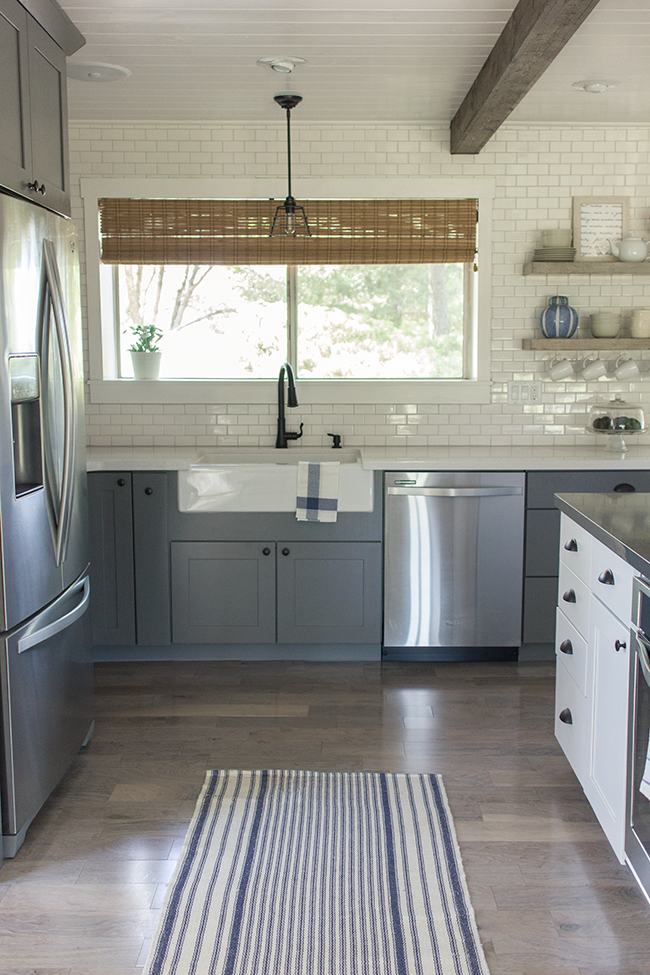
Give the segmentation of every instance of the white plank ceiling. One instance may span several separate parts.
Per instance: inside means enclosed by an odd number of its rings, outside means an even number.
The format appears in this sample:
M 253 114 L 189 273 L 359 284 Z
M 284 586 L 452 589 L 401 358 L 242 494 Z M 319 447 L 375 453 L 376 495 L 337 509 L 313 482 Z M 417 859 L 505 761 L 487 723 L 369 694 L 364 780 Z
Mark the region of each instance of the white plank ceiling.
M 88 43 L 69 60 L 118 64 L 132 71 L 129 78 L 110 83 L 69 81 L 69 103 L 71 119 L 282 121 L 282 112 L 271 100 L 276 93 L 300 93 L 305 100 L 293 114 L 294 121 L 401 121 L 431 123 L 449 123 L 513 10 L 514 0 L 335 0 L 59 0 Z M 650 0 L 603 0 L 509 118 L 521 122 L 615 123 L 650 124 Z M 256 63 L 260 57 L 293 56 L 307 60 L 290 75 L 281 75 Z M 573 89 L 573 82 L 596 79 L 616 84 L 598 96 Z

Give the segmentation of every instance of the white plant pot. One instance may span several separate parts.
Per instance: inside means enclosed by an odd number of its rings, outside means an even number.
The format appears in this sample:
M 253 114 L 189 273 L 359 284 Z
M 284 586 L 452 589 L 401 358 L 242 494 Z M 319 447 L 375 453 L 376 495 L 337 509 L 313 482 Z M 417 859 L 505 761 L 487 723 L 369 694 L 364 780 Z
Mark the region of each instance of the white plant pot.
M 157 380 L 159 375 L 162 353 L 160 352 L 137 352 L 131 351 L 130 354 L 132 362 L 134 377 L 135 380 Z

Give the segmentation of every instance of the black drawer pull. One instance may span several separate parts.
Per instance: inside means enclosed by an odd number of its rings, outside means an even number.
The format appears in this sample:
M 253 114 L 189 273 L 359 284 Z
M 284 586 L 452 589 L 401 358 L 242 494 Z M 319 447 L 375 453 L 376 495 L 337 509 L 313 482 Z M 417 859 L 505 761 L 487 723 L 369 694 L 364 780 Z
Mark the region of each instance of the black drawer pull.
M 561 643 L 559 648 L 562 653 L 569 655 L 573 655 L 573 648 L 572 643 L 568 638 Z
M 626 649 L 628 647 L 627 646 L 626 642 L 622 642 L 616 639 L 615 644 L 615 648 L 616 652 L 618 652 L 622 649 Z
M 270 548 L 267 547 L 263 549 L 263 555 L 266 556 L 270 555 Z
M 576 603 L 576 595 L 574 589 L 569 589 L 563 594 L 562 599 L 569 603 Z
M 615 585 L 614 575 L 611 569 L 607 569 L 598 575 L 598 581 L 603 584 L 612 586 Z
M 119 487 L 125 486 L 126 482 L 124 478 L 119 478 L 117 481 L 118 486 L 121 486 Z
M 572 725 L 573 721 L 572 716 L 570 709 L 566 708 L 559 715 L 559 720 L 565 724 Z
M 578 547 L 577 542 L 575 538 L 573 538 L 566 542 L 564 546 L 565 550 L 572 552 L 578 552 Z
M 622 482 L 613 488 L 614 492 L 629 493 L 635 492 L 636 490 L 634 486 L 626 482 Z
M 290 553 L 290 549 L 286 548 L 282 549 L 282 555 L 284 556 L 288 556 Z

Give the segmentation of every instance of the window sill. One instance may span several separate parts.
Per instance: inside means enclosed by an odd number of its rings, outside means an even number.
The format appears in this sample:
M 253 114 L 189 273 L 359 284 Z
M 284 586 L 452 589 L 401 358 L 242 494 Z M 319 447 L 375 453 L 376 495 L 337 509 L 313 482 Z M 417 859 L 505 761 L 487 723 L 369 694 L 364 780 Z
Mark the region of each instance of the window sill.
M 487 381 L 459 380 L 329 380 L 325 381 L 298 379 L 297 386 L 299 399 L 303 405 L 318 404 L 393 404 L 398 403 L 421 404 L 488 404 L 491 398 L 491 383 Z M 90 402 L 94 404 L 244 404 L 275 403 L 277 395 L 277 383 L 273 380 L 214 381 L 210 380 L 174 380 L 138 381 L 122 379 L 118 380 L 89 381 Z

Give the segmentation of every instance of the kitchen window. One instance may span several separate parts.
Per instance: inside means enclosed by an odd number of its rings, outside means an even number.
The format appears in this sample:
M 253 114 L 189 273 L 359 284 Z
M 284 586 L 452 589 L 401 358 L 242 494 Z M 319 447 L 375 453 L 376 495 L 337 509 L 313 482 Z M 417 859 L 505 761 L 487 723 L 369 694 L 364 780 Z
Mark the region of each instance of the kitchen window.
M 113 269 L 113 314 L 120 377 L 132 377 L 129 348 L 133 341 L 132 327 L 148 324 L 162 330 L 162 379 L 268 379 L 277 375 L 278 363 L 288 358 L 300 379 L 462 379 L 465 371 L 464 336 L 471 322 L 473 265 L 460 263 L 341 265 L 115 265 Z
M 163 229 L 164 255 L 155 254 L 156 240 L 146 234 L 147 257 L 141 258 L 140 215 L 111 255 L 103 214 L 101 229 L 98 211 L 105 201 L 131 201 L 136 207 L 208 200 L 261 208 L 270 224 L 277 182 L 264 178 L 200 179 L 150 178 L 82 179 L 86 234 L 90 403 L 122 403 L 269 403 L 275 396 L 278 363 L 287 358 L 298 367 L 302 403 L 485 403 L 490 401 L 491 235 L 494 184 L 490 179 L 301 179 L 300 200 L 306 207 L 315 238 L 306 241 L 268 238 L 268 233 L 214 237 L 204 213 L 195 234 L 168 234 L 167 210 L 158 211 L 153 222 Z M 177 275 L 195 274 L 193 284 L 207 271 L 203 287 L 222 276 L 228 277 L 208 295 L 195 294 L 172 341 L 185 343 L 189 332 L 212 307 L 219 313 L 203 320 L 219 339 L 233 304 L 227 288 L 236 287 L 238 300 L 255 306 L 265 329 L 253 363 L 238 353 L 234 365 L 224 365 L 223 356 L 210 342 L 202 343 L 198 363 L 181 366 L 181 355 L 167 349 L 159 382 L 132 382 L 124 349 L 128 347 L 125 280 L 118 281 L 128 267 L 138 267 L 149 277 L 162 267 L 170 288 Z M 412 212 L 413 201 L 447 203 L 470 211 L 471 234 L 463 252 L 429 255 L 412 251 L 421 244 L 402 241 L 398 260 L 386 249 L 392 245 L 384 221 L 356 234 L 322 234 L 323 223 L 337 210 L 356 227 L 360 208 L 391 203 Z M 409 302 L 388 314 L 388 273 L 402 276 Z M 431 290 L 435 279 L 444 284 L 449 324 L 436 325 Z M 423 337 L 423 321 L 442 346 L 435 368 Z M 198 254 L 188 245 L 212 237 L 213 254 Z M 392 323 L 402 315 L 403 328 L 385 328 L 382 313 Z M 481 257 L 478 274 L 474 264 L 474 247 Z M 326 327 L 335 341 L 321 341 Z M 262 261 L 256 255 L 262 245 L 266 252 Z M 422 332 L 414 338 L 414 319 Z M 359 301 L 360 309 L 350 308 L 351 300 Z M 344 357 L 355 361 L 342 369 Z M 368 243 L 374 252 L 367 262 Z

